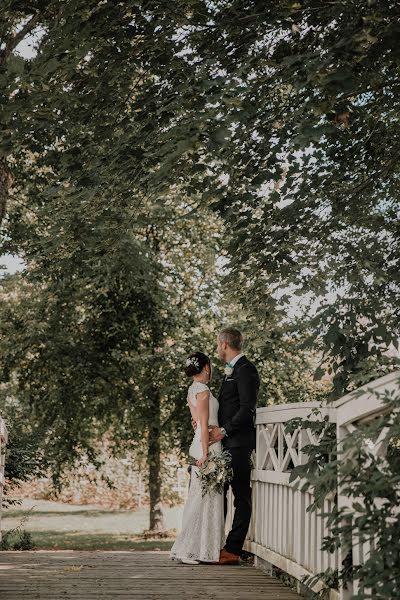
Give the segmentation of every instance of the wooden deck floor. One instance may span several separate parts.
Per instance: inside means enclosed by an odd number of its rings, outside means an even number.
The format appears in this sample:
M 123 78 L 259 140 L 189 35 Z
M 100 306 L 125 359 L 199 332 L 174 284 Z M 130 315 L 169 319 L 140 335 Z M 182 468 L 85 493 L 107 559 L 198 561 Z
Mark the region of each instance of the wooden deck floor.
M 41 551 L 27 552 L 0 552 L 0 599 L 5 600 L 60 600 L 128 599 L 137 600 L 227 600 L 298 600 L 299 596 L 274 578 L 269 577 L 259 570 L 249 565 L 219 567 L 210 565 L 188 566 L 172 562 L 167 552 Z

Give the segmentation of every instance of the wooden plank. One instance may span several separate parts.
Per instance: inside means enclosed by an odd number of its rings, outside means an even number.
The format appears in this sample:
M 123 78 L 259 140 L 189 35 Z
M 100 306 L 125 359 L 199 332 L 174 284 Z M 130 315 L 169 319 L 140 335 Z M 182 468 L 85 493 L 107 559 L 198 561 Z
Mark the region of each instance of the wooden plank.
M 215 600 L 246 600 L 251 596 L 252 600 L 263 600 L 267 597 L 278 600 L 295 600 L 300 598 L 296 593 L 276 579 L 249 565 L 227 566 L 200 565 L 192 566 L 179 564 L 169 558 L 169 552 L 103 551 L 31 551 L 27 552 L 0 552 L 0 597 L 10 600 L 38 599 L 43 600 L 57 600 L 61 598 L 68 600 L 90 600 L 101 599 L 116 600 L 128 598 L 144 600 L 169 600 L 173 598 L 191 600 L 209 597 Z
M 288 502 L 288 488 L 280 486 L 282 497 L 282 516 L 283 514 L 281 529 L 281 552 L 284 556 L 288 556 L 287 547 L 288 527 L 290 516 L 290 508 Z
M 268 490 L 268 524 L 265 537 L 261 538 L 261 545 L 266 546 L 264 547 L 272 548 L 273 542 L 273 525 L 274 521 L 273 504 L 273 484 L 265 484 L 264 489 Z
M 273 497 L 272 506 L 272 518 L 271 523 L 273 532 L 272 539 L 272 543 L 269 547 L 276 552 L 278 537 L 278 531 L 277 533 L 278 525 L 276 516 L 278 508 L 277 503 L 277 496 L 278 486 L 274 484 L 272 486 L 272 499 Z
M 283 522 L 286 518 L 284 510 L 283 496 L 282 491 L 283 493 L 283 486 L 278 486 L 277 512 L 275 514 L 275 518 L 277 522 L 277 543 L 276 547 L 278 552 L 283 555 Z
M 309 504 L 309 499 L 308 501 L 309 495 L 306 493 L 304 493 L 305 500 L 304 509 L 304 517 L 305 521 L 304 534 L 305 544 L 304 548 L 308 554 L 303 554 L 301 564 L 305 566 L 310 572 L 314 572 L 310 568 L 311 558 L 311 554 L 310 547 L 311 543 L 310 520 L 310 515 L 307 511 Z
M 293 489 L 289 488 L 287 490 L 287 494 L 288 516 L 289 516 L 288 520 L 286 538 L 286 556 L 293 560 L 294 556 L 294 516 L 295 508 L 294 493 Z
M 259 531 L 257 531 L 257 539 L 258 537 L 262 543 L 265 540 L 266 534 L 268 531 L 268 526 L 269 524 L 267 518 L 267 503 L 266 484 L 258 484 L 259 492 L 259 502 L 257 507 L 258 515 L 257 522 L 259 525 Z
M 249 551 L 251 551 L 264 560 L 276 566 L 300 581 L 305 577 L 311 577 L 312 573 L 299 564 L 277 554 L 271 550 L 260 546 L 252 542 L 249 546 Z M 330 600 L 339 600 L 339 596 L 338 593 L 332 590 L 330 593 Z M 315 591 L 319 591 L 323 587 L 321 583 L 317 583 L 315 586 Z M 266 594 L 265 598 L 268 598 L 268 593 L 266 589 Z

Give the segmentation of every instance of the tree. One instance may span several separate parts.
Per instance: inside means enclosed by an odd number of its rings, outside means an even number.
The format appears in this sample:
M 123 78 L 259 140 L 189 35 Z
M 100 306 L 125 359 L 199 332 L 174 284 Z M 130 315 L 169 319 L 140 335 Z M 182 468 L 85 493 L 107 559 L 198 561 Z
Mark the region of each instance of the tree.
M 398 59 L 399 7 L 395 2 L 363 2 L 356 0 L 344 3 L 322 4 L 316 1 L 263 3 L 231 2 L 216 6 L 211 25 L 197 42 L 190 40 L 194 53 L 215 66 L 213 84 L 220 89 L 220 122 L 224 131 L 216 160 L 225 176 L 215 207 L 224 217 L 230 232 L 231 280 L 241 302 L 253 315 L 263 307 L 270 315 L 286 314 L 290 298 L 304 296 L 321 304 L 310 324 L 310 345 L 319 347 L 324 357 L 315 377 L 332 372 L 334 398 L 393 367 L 397 357 L 388 355 L 388 348 L 398 348 L 399 322 L 398 168 Z
M 78 208 L 69 203 L 66 213 L 60 201 L 54 226 L 65 235 L 50 236 L 45 246 L 40 235 L 25 243 L 30 258 L 23 274 L 4 279 L 1 328 L 2 381 L 18 382 L 18 397 L 28 417 L 46 432 L 44 449 L 56 484 L 65 468 L 70 467 L 85 454 L 95 462 L 94 443 L 102 435 L 111 432 L 116 453 L 133 446 L 145 449 L 149 467 L 150 525 L 154 530 L 163 526 L 158 510 L 161 488 L 161 453 L 181 440 L 188 440 L 191 427 L 184 401 L 181 370 L 185 355 L 198 344 L 205 344 L 202 318 L 209 320 L 208 328 L 213 329 L 213 301 L 218 291 L 212 258 L 218 245 L 218 220 L 209 215 L 200 231 L 186 215 L 187 209 L 183 203 L 181 210 L 171 205 L 170 214 L 164 212 L 159 225 L 153 224 L 135 234 L 129 221 L 122 226 L 119 211 L 108 211 L 107 220 L 98 215 L 92 228 L 81 216 L 79 229 L 75 230 Z M 88 220 L 93 224 L 93 209 Z
M 50 14 L 39 10 L 42 29 L 35 59 L 26 62 L 14 56 L 19 72 L 13 80 L 10 88 L 4 115 L 8 121 L 7 158 L 18 175 L 9 207 L 3 249 L 22 256 L 28 268 L 15 282 L 20 288 L 4 315 L 4 378 L 19 377 L 19 393 L 34 418 L 48 427 L 47 451 L 53 462 L 53 473 L 56 483 L 63 468 L 85 451 L 93 459 L 91 442 L 110 427 L 119 432 L 128 424 L 124 439 L 145 437 L 148 441 L 152 528 L 157 526 L 156 508 L 160 489 L 160 472 L 162 388 L 160 356 L 165 352 L 167 342 L 180 335 L 172 285 L 178 280 L 167 272 L 176 268 L 177 257 L 197 254 L 191 247 L 192 234 L 183 233 L 178 247 L 170 235 L 169 259 L 155 231 L 164 218 L 162 235 L 172 216 L 183 224 L 201 208 L 196 200 L 198 187 L 206 185 L 208 166 L 198 163 L 187 195 L 180 194 L 176 172 L 193 143 L 185 127 L 168 148 L 167 126 L 179 117 L 166 85 L 157 78 L 163 63 L 162 52 L 174 59 L 178 51 L 170 28 L 166 35 L 150 37 L 156 31 L 157 5 L 151 7 L 78 2 L 73 5 L 60 5 Z M 185 296 L 193 278 L 189 270 L 192 259 L 182 266 L 181 296 Z M 190 316 L 193 305 L 200 315 L 200 304 L 184 302 L 178 307 Z M 209 262 L 195 265 L 195 273 L 202 274 Z M 178 69 L 174 76 L 184 87 L 184 74 Z M 207 234 L 215 220 L 205 214 Z M 212 298 L 209 292 L 200 293 L 206 299 Z M 211 246 L 218 240 L 214 230 Z M 7 344 L 14 338 L 14 349 Z

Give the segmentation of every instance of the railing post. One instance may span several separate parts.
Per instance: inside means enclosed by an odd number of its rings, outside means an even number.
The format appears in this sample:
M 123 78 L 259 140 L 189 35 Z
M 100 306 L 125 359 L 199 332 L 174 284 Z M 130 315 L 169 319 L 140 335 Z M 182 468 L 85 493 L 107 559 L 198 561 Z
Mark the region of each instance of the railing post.
M 349 502 L 349 498 L 342 494 L 342 489 L 339 473 L 338 478 L 338 486 L 337 503 L 339 512 L 344 510 L 346 515 L 342 518 L 350 522 L 352 518 L 351 506 Z M 347 431 L 338 422 L 336 430 L 337 432 L 336 436 L 338 463 L 341 464 L 345 460 L 349 458 L 349 454 L 343 452 L 342 445 Z M 352 560 L 353 549 L 351 544 L 350 546 L 343 537 L 339 548 L 338 565 L 339 572 L 343 567 L 346 559 L 350 552 L 350 559 Z M 353 595 L 353 585 L 351 581 L 349 581 L 345 589 L 340 581 L 339 588 L 339 594 L 340 600 L 350 600 Z

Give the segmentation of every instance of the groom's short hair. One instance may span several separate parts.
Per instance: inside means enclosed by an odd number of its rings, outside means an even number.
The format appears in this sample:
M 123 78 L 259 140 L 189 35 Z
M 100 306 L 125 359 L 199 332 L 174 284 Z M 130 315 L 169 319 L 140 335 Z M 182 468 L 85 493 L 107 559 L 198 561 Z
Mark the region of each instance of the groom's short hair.
M 242 349 L 243 342 L 243 338 L 242 334 L 239 330 L 232 327 L 228 327 L 221 330 L 219 334 L 220 340 L 226 343 L 234 350 L 238 350 L 238 351 Z

